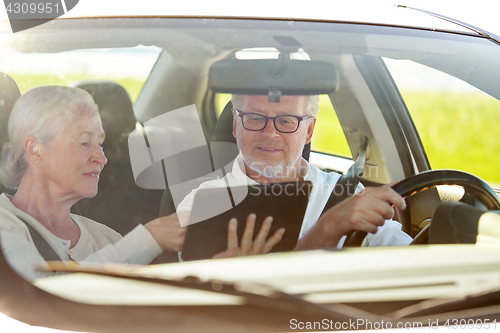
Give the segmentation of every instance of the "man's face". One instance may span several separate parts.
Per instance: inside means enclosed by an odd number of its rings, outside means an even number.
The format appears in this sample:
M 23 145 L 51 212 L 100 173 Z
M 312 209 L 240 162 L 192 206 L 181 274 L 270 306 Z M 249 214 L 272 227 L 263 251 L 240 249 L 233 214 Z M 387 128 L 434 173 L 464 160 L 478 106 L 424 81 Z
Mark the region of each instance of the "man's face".
M 315 123 L 315 119 L 301 121 L 298 130 L 293 133 L 282 133 L 277 131 L 272 120 L 268 120 L 266 127 L 259 131 L 250 131 L 243 128 L 241 118 L 235 114 L 233 122 L 233 134 L 236 138 L 241 153 L 247 167 L 265 177 L 272 179 L 278 179 L 291 172 L 297 172 L 296 177 L 300 168 L 302 151 L 305 144 L 310 143 Z M 279 103 L 269 102 L 267 96 L 246 95 L 240 97 L 239 104 L 234 107 L 239 111 L 257 113 L 269 117 L 275 117 L 281 115 L 288 115 L 301 116 L 308 115 L 306 108 L 307 96 L 282 96 Z

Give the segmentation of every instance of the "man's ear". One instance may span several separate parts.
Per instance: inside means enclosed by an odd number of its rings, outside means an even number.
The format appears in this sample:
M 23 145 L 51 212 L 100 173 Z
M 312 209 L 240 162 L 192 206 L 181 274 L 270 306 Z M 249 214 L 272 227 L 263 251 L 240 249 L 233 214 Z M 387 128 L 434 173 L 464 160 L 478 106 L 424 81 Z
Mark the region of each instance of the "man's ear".
M 28 160 L 37 166 L 41 165 L 42 157 L 41 146 L 37 139 L 31 136 L 29 136 L 25 139 L 24 146 Z
M 233 136 L 234 138 L 238 137 L 236 135 L 237 121 L 237 117 L 234 111 L 232 112 L 233 116 Z
M 309 124 L 307 128 L 307 132 L 305 145 L 306 144 L 308 144 L 311 140 L 313 135 L 314 127 L 315 129 L 316 118 L 314 118 L 309 120 Z

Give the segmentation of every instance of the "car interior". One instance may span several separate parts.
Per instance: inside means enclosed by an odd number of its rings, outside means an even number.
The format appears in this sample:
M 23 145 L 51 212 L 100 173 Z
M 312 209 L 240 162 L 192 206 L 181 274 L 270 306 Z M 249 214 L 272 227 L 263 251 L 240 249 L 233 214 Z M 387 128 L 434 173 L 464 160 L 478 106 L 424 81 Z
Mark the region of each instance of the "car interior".
M 438 50 L 430 51 L 433 38 L 428 38 L 429 44 L 421 43 L 416 51 L 403 51 L 387 48 L 384 28 L 380 27 L 340 25 L 338 31 L 330 31 L 318 23 L 296 22 L 291 29 L 283 22 L 267 22 L 261 34 L 255 34 L 255 29 L 263 29 L 261 25 L 252 21 L 179 19 L 173 20 L 145 21 L 137 20 L 131 26 L 123 27 L 118 19 L 100 21 L 92 32 L 77 30 L 83 22 L 57 22 L 54 28 L 60 37 L 57 41 L 29 43 L 36 35 L 26 34 L 23 41 L 15 46 L 22 52 L 38 52 L 42 44 L 45 52 L 58 52 L 75 48 L 103 48 L 111 42 L 101 32 L 110 28 L 115 32 L 112 36 L 114 46 L 128 46 L 140 43 L 161 46 L 164 50 L 159 56 L 136 102 L 132 103 L 126 90 L 115 82 L 103 80 L 78 81 L 71 84 L 89 91 L 99 106 L 106 135 L 105 150 L 109 160 L 96 198 L 83 200 L 74 207 L 74 211 L 107 224 L 124 235 L 136 225 L 175 211 L 167 186 L 162 190 L 141 188 L 134 183 L 127 146 L 127 135 L 138 126 L 157 116 L 186 105 L 193 104 L 197 107 L 207 142 L 235 142 L 231 132 L 231 106 L 228 102 L 222 111 L 215 110 L 215 101 L 219 94 L 241 92 L 267 94 L 271 91 L 260 78 L 278 62 L 291 63 L 302 65 L 324 64 L 313 71 L 308 67 L 291 66 L 279 84 L 283 94 L 316 92 L 324 95 L 330 102 L 339 120 L 352 157 L 351 164 L 360 155 L 364 141 L 367 140 L 365 173 L 362 182 L 367 186 L 379 185 L 404 179 L 430 169 L 430 165 L 418 134 L 398 89 L 381 57 L 407 58 L 444 71 L 461 78 L 471 73 L 455 73 L 451 66 L 445 66 L 445 61 L 450 61 Z M 408 198 L 410 211 L 398 213 L 397 219 L 403 224 L 403 230 L 414 237 L 427 225 L 433 213 L 444 195 L 435 189 L 417 193 Z M 305 146 L 304 157 L 314 164 L 318 156 L 330 164 L 318 166 L 326 170 L 347 171 L 338 161 L 346 161 L 345 157 L 322 153 Z M 17 95 L 8 89 L 16 89 L 15 84 L 4 73 L 2 86 L 11 85 L 1 92 L 7 101 L 2 107 L 2 119 L 7 118 L 10 106 Z M 241 60 L 242 54 L 255 52 L 258 48 L 273 49 L 281 56 L 274 60 Z M 453 61 L 471 61 L 479 70 L 498 61 L 491 56 L 478 61 L 472 54 Z M 486 88 L 494 97 L 500 94 L 475 72 L 468 81 L 481 88 Z M 329 64 L 338 75 L 338 84 L 329 91 L 318 89 L 333 77 L 325 68 Z M 403 50 L 410 43 L 397 34 L 389 39 Z M 293 53 L 306 50 L 309 61 L 293 60 Z M 409 40 L 428 33 L 412 31 L 406 33 Z M 459 51 L 464 46 L 452 36 L 451 45 Z M 135 27 L 145 25 L 150 33 L 139 35 Z M 225 27 L 213 35 L 210 29 L 200 29 L 201 25 L 214 29 Z M 231 37 L 232 29 L 238 29 L 238 38 Z M 362 47 L 370 43 L 374 44 L 367 53 Z M 76 36 L 81 41 L 75 44 Z M 488 48 L 486 44 L 477 48 Z

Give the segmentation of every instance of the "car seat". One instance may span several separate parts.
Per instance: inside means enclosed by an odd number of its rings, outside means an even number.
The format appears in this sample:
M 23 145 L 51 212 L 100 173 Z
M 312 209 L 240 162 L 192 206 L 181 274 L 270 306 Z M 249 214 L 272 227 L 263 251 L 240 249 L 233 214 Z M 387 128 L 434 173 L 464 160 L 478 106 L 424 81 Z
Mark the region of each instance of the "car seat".
M 132 170 L 128 145 L 128 136 L 137 127 L 132 103 L 128 94 L 122 86 L 112 81 L 77 81 L 71 85 L 86 90 L 91 95 L 98 106 L 103 126 L 106 136 L 104 143 L 104 151 L 108 161 L 101 174 L 98 194 L 93 198 L 80 200 L 74 207 L 73 211 L 87 217 L 109 226 L 123 235 L 127 233 L 140 223 L 146 223 L 158 217 L 158 211 L 162 194 L 162 190 L 152 190 L 140 188 L 135 182 Z

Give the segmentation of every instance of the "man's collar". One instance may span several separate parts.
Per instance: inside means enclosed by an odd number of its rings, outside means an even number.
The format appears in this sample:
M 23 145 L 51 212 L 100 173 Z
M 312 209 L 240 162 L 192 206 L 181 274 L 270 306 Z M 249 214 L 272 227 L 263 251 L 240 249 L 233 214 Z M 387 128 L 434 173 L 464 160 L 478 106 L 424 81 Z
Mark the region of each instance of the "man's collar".
M 233 165 L 232 172 L 233 176 L 239 181 L 243 182 L 247 182 L 249 185 L 253 185 L 260 184 L 246 175 L 246 171 L 243 158 L 241 154 L 242 153 L 239 153 Z
M 301 156 L 302 162 L 302 164 L 306 166 L 306 172 L 303 176 L 303 180 L 307 180 L 305 181 L 311 180 L 311 168 L 309 163 L 302 157 Z

